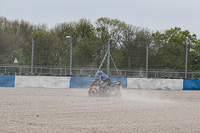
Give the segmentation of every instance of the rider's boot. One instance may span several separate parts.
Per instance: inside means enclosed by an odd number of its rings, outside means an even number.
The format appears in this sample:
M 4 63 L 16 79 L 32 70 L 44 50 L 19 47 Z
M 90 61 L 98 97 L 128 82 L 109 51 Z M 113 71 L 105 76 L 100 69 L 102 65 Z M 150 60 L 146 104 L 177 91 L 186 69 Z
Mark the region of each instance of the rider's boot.
M 104 91 L 103 87 L 100 86 L 99 89 L 100 91 L 100 95 L 103 96 L 104 95 Z

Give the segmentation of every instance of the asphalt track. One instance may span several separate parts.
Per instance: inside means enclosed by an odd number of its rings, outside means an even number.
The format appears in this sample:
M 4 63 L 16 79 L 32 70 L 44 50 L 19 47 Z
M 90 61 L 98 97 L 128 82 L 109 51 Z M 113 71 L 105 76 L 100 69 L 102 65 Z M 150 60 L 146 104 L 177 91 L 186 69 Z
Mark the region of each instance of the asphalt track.
M 200 91 L 183 91 L 161 90 L 123 90 L 123 94 L 122 98 L 89 97 L 87 93 L 89 89 L 57 89 L 35 88 L 8 88 L 0 87 L 0 132 L 3 133 L 162 133 L 196 133 L 200 132 Z

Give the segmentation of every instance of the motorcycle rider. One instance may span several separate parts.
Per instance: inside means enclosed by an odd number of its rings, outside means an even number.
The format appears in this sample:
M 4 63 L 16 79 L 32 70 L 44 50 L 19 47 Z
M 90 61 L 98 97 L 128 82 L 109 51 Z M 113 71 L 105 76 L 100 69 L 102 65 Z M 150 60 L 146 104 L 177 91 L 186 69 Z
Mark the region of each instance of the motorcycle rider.
M 103 82 L 100 86 L 100 92 L 103 92 L 105 87 L 111 85 L 111 81 L 109 77 L 104 73 L 101 71 L 98 72 L 99 78 L 99 83 L 103 81 Z

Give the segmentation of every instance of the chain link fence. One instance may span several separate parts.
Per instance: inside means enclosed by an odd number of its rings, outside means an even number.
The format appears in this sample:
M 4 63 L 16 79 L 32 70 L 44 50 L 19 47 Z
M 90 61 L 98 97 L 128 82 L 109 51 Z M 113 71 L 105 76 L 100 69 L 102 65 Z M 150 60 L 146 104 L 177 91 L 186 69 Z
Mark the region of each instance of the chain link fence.
M 82 69 L 76 68 L 78 69 L 74 68 L 72 70 L 73 75 L 70 75 L 70 68 L 52 67 L 33 67 L 33 73 L 31 73 L 31 67 L 25 66 L 0 66 L 0 74 L 3 75 L 22 75 L 31 76 L 29 75 L 38 76 L 88 76 L 95 77 L 95 75 L 97 71 L 98 68 L 80 68 Z M 177 70 L 178 71 L 168 70 L 155 70 L 152 69 L 148 70 L 148 78 L 184 78 L 185 76 L 185 71 Z M 119 76 L 117 74 L 115 70 L 116 69 L 110 69 L 110 76 L 112 77 L 126 77 L 145 78 L 146 76 L 146 71 L 144 70 L 118 70 L 119 74 Z M 188 78 L 196 79 L 199 79 L 200 75 L 200 71 L 189 71 L 187 72 Z M 104 71 L 106 71 L 106 69 L 101 69 Z
M 122 41 L 121 43 L 112 41 L 110 44 L 108 42 L 100 40 L 91 40 L 79 41 L 67 40 L 64 45 L 65 45 L 65 49 L 61 49 L 62 53 L 60 55 L 55 52 L 55 53 L 48 52 L 52 54 L 45 58 L 41 58 L 42 53 L 41 48 L 37 47 L 34 52 L 34 59 L 30 58 L 31 65 L 22 65 L 18 64 L 4 65 L 0 65 L 0 74 L 30 75 L 44 75 L 67 76 L 94 76 L 98 70 L 101 70 L 113 77 L 134 77 L 161 78 L 187 78 L 200 79 L 200 71 L 192 69 L 198 65 L 193 61 L 196 61 L 193 55 L 193 51 L 187 48 L 189 44 L 175 44 L 173 48 L 172 45 L 162 47 L 154 42 L 148 41 Z M 47 66 L 39 66 L 42 60 Z M 55 62 L 58 66 L 50 66 L 50 64 Z M 54 62 L 52 60 L 54 56 L 59 56 L 59 58 L 57 57 Z M 111 60 L 103 59 L 109 57 L 113 59 Z M 108 51 L 108 44 L 110 45 Z M 44 60 L 48 60 L 45 63 Z

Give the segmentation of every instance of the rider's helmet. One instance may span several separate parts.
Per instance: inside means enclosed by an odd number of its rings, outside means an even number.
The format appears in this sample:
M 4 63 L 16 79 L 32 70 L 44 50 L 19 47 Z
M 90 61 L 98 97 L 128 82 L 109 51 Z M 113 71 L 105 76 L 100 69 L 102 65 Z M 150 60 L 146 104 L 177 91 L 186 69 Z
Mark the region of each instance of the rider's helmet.
M 99 70 L 98 75 L 102 75 L 103 73 L 104 72 L 100 71 Z

